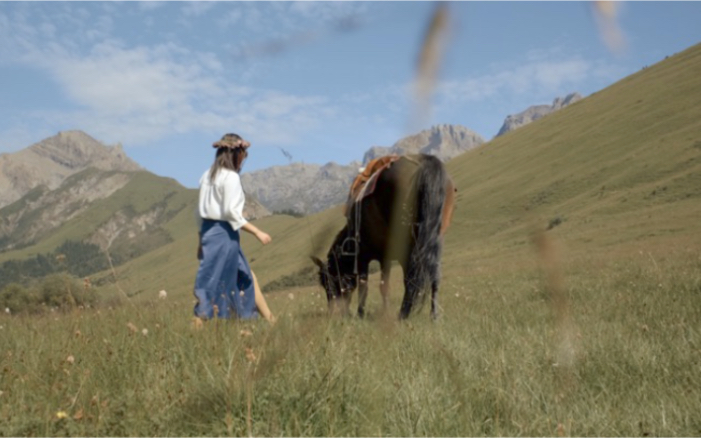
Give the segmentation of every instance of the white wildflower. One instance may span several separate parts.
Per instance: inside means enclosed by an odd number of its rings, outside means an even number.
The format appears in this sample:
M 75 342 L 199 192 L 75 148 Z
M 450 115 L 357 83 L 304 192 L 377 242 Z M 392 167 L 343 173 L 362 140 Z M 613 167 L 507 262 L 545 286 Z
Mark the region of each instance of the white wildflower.
M 165 290 L 161 290 L 159 293 L 159 299 L 165 299 L 167 296 L 167 292 Z

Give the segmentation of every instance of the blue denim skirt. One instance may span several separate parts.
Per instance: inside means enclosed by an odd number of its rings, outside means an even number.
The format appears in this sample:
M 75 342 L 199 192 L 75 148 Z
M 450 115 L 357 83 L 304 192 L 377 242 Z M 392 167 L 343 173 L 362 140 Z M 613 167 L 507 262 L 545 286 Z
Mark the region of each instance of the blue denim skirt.
M 229 222 L 204 219 L 200 230 L 202 242 L 202 257 L 195 281 L 194 292 L 197 302 L 194 308 L 195 316 L 205 319 L 235 317 L 241 319 L 254 319 L 258 315 L 255 303 L 255 294 L 252 275 L 249 265 L 241 249 L 239 231 L 234 231 Z

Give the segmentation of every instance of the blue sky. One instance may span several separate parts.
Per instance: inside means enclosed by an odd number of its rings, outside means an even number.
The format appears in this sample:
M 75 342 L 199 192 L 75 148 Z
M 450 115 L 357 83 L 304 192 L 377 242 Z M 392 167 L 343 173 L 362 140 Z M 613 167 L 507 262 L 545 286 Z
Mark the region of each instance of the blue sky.
M 439 123 L 460 124 L 489 139 L 496 134 L 506 116 L 575 91 L 586 96 L 668 56 L 701 42 L 701 2 L 617 2 L 615 21 L 623 43 L 612 48 L 590 2 L 449 2 L 450 34 L 426 118 L 410 124 L 415 108 L 412 92 L 418 54 L 435 2 L 3 2 L 0 7 L 0 153 L 17 151 L 63 130 L 79 129 L 107 144 L 122 143 L 128 155 L 152 172 L 177 179 L 186 187 L 196 187 L 199 174 L 212 163 L 211 143 L 227 132 L 238 132 L 253 144 L 244 172 L 289 163 L 281 148 L 298 161 L 323 164 L 332 161 L 343 164 L 359 159 L 370 146 L 389 146 L 404 136 Z

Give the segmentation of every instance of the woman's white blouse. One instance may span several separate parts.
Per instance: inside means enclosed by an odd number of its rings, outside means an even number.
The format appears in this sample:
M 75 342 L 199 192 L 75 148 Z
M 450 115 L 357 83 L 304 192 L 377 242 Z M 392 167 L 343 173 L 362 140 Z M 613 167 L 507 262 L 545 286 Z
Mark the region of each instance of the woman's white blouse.
M 229 222 L 234 230 L 238 230 L 248 222 L 243 215 L 243 211 L 245 200 L 245 195 L 241 183 L 239 174 L 234 171 L 223 168 L 218 171 L 213 183 L 210 178 L 210 170 L 205 171 L 200 180 L 199 198 L 197 214 L 198 224 L 198 230 L 201 225 L 203 219 L 207 219 L 225 221 Z

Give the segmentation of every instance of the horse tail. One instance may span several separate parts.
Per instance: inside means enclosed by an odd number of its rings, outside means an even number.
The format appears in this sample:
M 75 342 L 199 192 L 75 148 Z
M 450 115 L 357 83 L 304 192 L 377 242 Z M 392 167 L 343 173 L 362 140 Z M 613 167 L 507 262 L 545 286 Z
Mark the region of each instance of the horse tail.
M 439 282 L 440 272 L 440 260 L 442 248 L 442 240 L 440 234 L 442 223 L 443 206 L 446 199 L 446 185 L 448 177 L 445 167 L 441 160 L 432 155 L 420 155 L 420 165 L 414 178 L 414 187 L 416 195 L 415 214 L 415 220 L 413 225 L 414 245 L 409 254 L 409 274 L 405 301 L 402 305 L 407 317 L 414 303 L 423 304 L 427 295 L 426 291 L 432 287 L 432 282 Z

